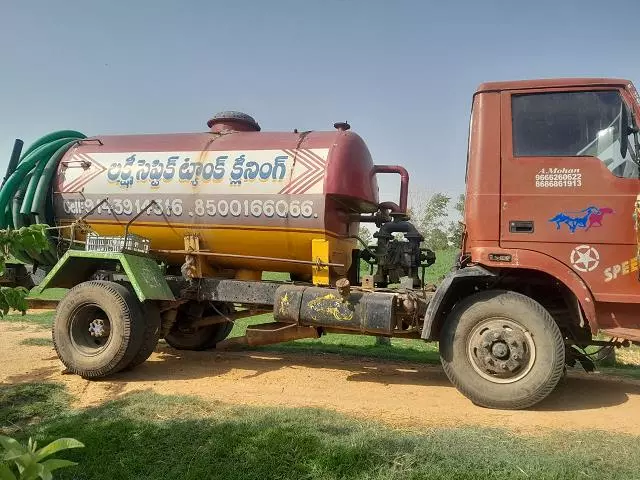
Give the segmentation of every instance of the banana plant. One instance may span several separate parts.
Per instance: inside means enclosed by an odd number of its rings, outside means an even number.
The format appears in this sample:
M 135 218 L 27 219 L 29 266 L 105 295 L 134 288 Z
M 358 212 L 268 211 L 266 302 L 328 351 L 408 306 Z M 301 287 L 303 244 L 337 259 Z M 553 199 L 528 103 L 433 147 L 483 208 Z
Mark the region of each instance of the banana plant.
M 77 463 L 62 459 L 44 459 L 62 450 L 85 447 L 82 443 L 72 438 L 60 438 L 39 449 L 37 447 L 37 442 L 30 437 L 26 446 L 22 445 L 16 440 L 10 437 L 0 435 L 0 444 L 4 450 L 0 459 L 0 480 L 53 480 L 53 471 L 63 468 L 77 465 Z M 11 467 L 12 463 L 17 470 L 17 475 Z

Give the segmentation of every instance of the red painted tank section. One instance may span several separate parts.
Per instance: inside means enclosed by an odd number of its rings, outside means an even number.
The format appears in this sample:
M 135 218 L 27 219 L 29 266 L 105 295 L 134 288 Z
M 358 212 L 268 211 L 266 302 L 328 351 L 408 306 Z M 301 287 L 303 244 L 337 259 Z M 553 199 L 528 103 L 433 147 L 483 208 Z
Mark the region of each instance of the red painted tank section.
M 325 194 L 351 200 L 355 207 L 364 212 L 371 212 L 375 210 L 370 199 L 375 199 L 375 203 L 378 204 L 378 187 L 376 179 L 373 173 L 373 161 L 367 146 L 361 137 L 352 131 L 336 131 L 333 145 L 329 153 L 325 183 Z
M 328 131 L 324 132 L 293 133 L 283 132 L 237 132 L 220 134 L 210 133 L 155 134 L 137 135 L 97 136 L 84 141 L 73 153 L 127 152 L 201 151 L 283 149 L 291 150 L 302 149 L 329 148 L 324 186 L 324 194 L 352 200 L 354 206 L 364 212 L 375 211 L 378 203 L 378 187 L 373 171 L 373 161 L 366 145 L 360 136 L 350 131 Z

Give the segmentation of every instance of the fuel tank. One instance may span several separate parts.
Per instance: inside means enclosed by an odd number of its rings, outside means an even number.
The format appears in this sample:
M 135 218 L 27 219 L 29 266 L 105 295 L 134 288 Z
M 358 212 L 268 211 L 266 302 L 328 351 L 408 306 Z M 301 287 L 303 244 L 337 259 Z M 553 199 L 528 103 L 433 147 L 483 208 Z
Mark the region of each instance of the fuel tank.
M 312 260 L 312 239 L 329 241 L 329 262 L 345 266 L 335 268 L 337 274 L 345 274 L 351 262 L 351 251 L 357 243 L 351 236 L 357 232 L 358 224 L 353 221 L 353 214 L 375 212 L 378 208 L 378 190 L 372 158 L 364 141 L 345 124 L 336 124 L 336 130 L 303 132 L 263 132 L 252 117 L 236 112 L 222 112 L 207 122 L 212 131 L 197 133 L 96 136 L 83 140 L 69 150 L 60 162 L 53 188 L 54 222 L 59 225 L 68 224 L 86 215 L 85 221 L 100 235 L 122 235 L 128 222 L 138 215 L 128 231 L 150 239 L 150 249 L 171 266 L 184 263 L 184 255 L 166 251 L 185 249 L 185 235 L 199 234 L 200 249 L 238 257 L 207 257 L 207 262 L 215 269 L 289 272 L 305 275 L 311 273 L 311 265 L 290 262 Z M 243 257 L 270 257 L 266 261 Z

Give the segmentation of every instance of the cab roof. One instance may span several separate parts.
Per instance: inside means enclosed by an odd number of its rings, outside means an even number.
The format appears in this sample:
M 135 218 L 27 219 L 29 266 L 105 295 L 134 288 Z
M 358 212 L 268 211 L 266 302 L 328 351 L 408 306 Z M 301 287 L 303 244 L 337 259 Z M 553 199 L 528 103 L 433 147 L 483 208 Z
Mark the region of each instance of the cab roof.
M 625 79 L 613 78 L 553 78 L 551 79 L 538 79 L 494 82 L 488 82 L 480 84 L 476 93 L 490 91 L 514 90 L 563 87 L 575 87 L 604 86 L 625 87 L 633 82 Z

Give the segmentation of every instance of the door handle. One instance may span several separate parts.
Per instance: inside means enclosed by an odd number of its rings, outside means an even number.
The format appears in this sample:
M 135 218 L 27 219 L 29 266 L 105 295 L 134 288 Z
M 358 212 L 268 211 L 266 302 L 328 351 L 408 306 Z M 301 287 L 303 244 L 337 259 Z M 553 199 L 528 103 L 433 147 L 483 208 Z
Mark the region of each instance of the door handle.
M 529 234 L 534 232 L 534 221 L 529 221 L 513 220 L 509 222 L 509 229 L 510 233 L 529 233 Z

